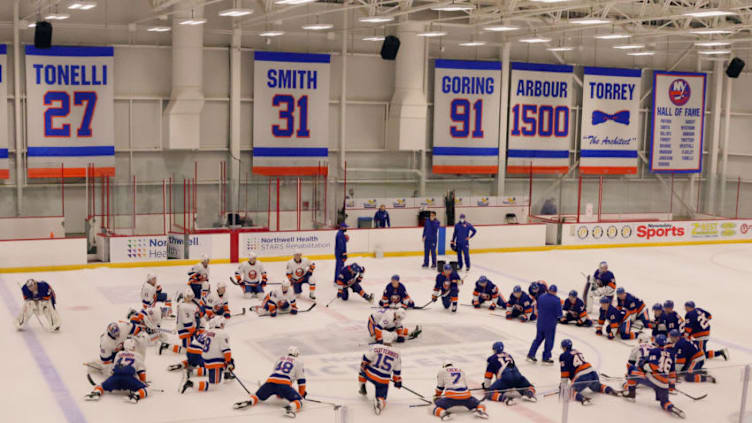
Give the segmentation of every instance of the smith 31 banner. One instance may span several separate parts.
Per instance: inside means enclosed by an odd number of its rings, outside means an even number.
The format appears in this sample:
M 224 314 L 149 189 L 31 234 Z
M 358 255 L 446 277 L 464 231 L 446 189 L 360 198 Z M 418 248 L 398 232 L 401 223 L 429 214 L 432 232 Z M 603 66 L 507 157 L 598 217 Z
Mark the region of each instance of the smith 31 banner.
M 655 71 L 653 78 L 653 97 L 650 170 L 657 173 L 701 173 L 704 123 L 706 73 L 698 73 Z
M 7 80 L 7 50 L 6 45 L 0 43 L 0 179 L 9 179 L 8 140 L 8 125 L 7 96 L 7 89 L 8 85 Z
M 85 177 L 89 165 L 94 165 L 94 175 L 115 175 L 114 150 L 114 107 L 113 88 L 114 82 L 113 47 L 53 47 L 49 49 L 37 49 L 32 46 L 26 46 L 27 125 L 28 129 L 28 177 L 33 178 L 66 177 Z
M 570 107 L 574 97 L 572 82 L 573 66 L 513 62 L 511 66 L 510 105 L 508 131 L 507 172 L 513 174 L 527 173 L 531 171 L 540 174 L 558 174 L 567 172 L 569 163 L 569 151 L 571 143 Z
M 637 174 L 637 156 L 639 128 L 639 113 L 641 70 L 592 67 L 584 67 L 581 132 L 581 146 L 580 173 L 585 174 L 601 175 L 618 174 Z
M 438 59 L 435 63 L 433 156 L 433 173 L 468 174 L 498 174 L 499 119 L 499 113 L 501 62 L 445 60 Z
M 325 54 L 310 54 L 256 51 L 254 59 L 253 173 L 265 175 L 327 175 L 328 148 L 330 56 Z

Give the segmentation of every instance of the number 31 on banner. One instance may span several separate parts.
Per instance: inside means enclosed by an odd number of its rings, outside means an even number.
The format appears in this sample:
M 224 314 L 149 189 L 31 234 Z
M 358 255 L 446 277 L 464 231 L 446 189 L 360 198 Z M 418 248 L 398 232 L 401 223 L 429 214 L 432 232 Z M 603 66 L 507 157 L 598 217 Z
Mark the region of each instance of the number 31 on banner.
M 44 113 L 44 131 L 45 137 L 71 137 L 71 130 L 69 122 L 56 127 L 54 120 L 57 118 L 64 118 L 70 115 L 71 107 L 71 101 L 70 94 L 65 91 L 49 91 L 44 94 L 43 103 L 45 106 L 49 106 Z M 92 132 L 91 123 L 95 112 L 97 100 L 97 93 L 90 91 L 75 91 L 73 94 L 73 106 L 83 106 L 83 115 L 80 123 L 76 131 L 76 137 L 92 137 Z
M 276 124 L 272 125 L 272 134 L 276 137 L 291 138 L 294 133 L 296 138 L 310 138 L 310 131 L 308 125 L 308 95 L 302 95 L 296 100 L 295 96 L 287 94 L 278 94 L 272 97 L 272 105 L 279 108 L 279 120 L 285 123 L 284 125 Z M 295 131 L 295 123 L 296 113 L 298 124 Z

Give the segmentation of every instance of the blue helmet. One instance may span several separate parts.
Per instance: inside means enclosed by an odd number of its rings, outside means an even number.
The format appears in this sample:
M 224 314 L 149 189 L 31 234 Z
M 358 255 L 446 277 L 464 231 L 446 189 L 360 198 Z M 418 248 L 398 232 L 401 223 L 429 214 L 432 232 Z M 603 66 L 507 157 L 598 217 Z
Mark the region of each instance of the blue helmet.
M 394 280 L 398 281 L 400 280 L 400 276 L 397 274 L 393 274 L 395 275 L 392 275 L 391 279 Z
M 522 291 L 522 290 L 520 286 L 519 285 L 515 285 L 513 289 L 513 293 L 523 292 Z
M 364 269 L 359 265 L 356 263 L 352 263 L 350 266 L 351 270 L 358 273 L 362 273 Z
M 669 337 L 676 338 L 680 337 L 680 332 L 676 329 L 672 329 L 668 334 Z
M 113 322 L 108 324 L 107 328 L 107 332 L 109 336 L 113 339 L 117 339 L 119 337 L 120 333 L 119 325 L 117 323 Z
M 557 293 L 558 291 L 557 285 L 553 284 L 548 288 L 549 292 L 553 293 Z
M 654 341 L 654 342 L 657 346 L 662 347 L 666 345 L 667 343 L 667 337 L 663 334 L 659 334 L 655 336 Z
M 504 346 L 503 342 L 499 341 L 496 341 L 492 346 L 492 351 L 493 349 L 494 353 L 499 354 L 504 351 Z
M 658 310 L 662 310 L 662 307 L 660 303 L 655 303 L 652 307 L 652 308 L 654 311 Z
M 617 295 L 625 294 L 626 292 L 624 288 L 622 287 L 618 287 L 616 291 Z
M 443 266 L 443 270 L 445 271 L 449 271 L 452 270 L 452 266 L 450 264 L 446 264 Z
M 695 302 L 690 300 L 685 303 L 685 307 L 695 308 Z
M 663 307 L 666 308 L 673 308 L 674 306 L 674 302 L 671 300 L 667 300 L 663 303 Z
M 572 342 L 571 340 L 567 338 L 568 339 L 564 339 L 561 341 L 561 345 L 562 349 L 566 350 L 570 350 L 572 347 Z
M 575 290 L 571 290 L 568 295 L 571 297 L 575 297 L 575 299 L 578 295 L 577 291 Z
M 488 280 L 486 276 L 485 275 L 481 275 L 478 280 L 477 282 L 488 282 Z
M 539 288 L 539 286 L 537 282 L 531 282 L 530 285 L 530 290 L 534 292 L 537 292 Z
M 606 296 L 602 297 L 601 298 L 599 302 L 601 303 L 599 304 L 609 304 L 611 303 L 611 299 L 608 297 L 604 297 Z

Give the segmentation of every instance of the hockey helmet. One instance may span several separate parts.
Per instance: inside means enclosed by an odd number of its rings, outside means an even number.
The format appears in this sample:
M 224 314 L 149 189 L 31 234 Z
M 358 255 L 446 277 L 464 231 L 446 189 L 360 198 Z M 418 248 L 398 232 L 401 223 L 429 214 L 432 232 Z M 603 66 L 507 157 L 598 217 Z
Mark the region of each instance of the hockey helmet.
M 622 287 L 618 287 L 616 291 L 617 296 L 618 295 L 621 295 L 626 293 L 625 289 Z
M 222 316 L 215 316 L 209 321 L 208 326 L 211 329 L 223 329 L 225 324 L 225 318 Z
M 255 252 L 251 251 L 248 255 L 248 260 L 249 262 L 253 262 L 257 259 L 257 255 Z
M 654 341 L 655 345 L 659 347 L 664 347 L 667 343 L 667 337 L 663 334 L 659 334 L 655 336 Z
M 599 302 L 601 303 L 599 304 L 611 304 L 611 299 L 609 297 L 603 296 L 605 297 L 601 297 Z
M 452 367 L 453 365 L 453 363 L 449 360 L 444 360 L 442 364 L 442 368 Z
M 669 309 L 673 309 L 674 305 L 674 302 L 671 300 L 667 300 L 663 303 L 663 307 Z
M 499 341 L 497 341 L 492 345 L 492 349 L 494 352 L 494 353 L 498 354 L 502 353 L 504 349 L 504 345 L 503 342 Z
M 646 332 L 643 332 L 639 334 L 638 338 L 637 338 L 639 343 L 648 343 L 650 342 L 652 337 L 651 336 L 650 334 Z
M 572 291 L 569 291 L 568 295 L 570 296 L 568 297 L 573 297 L 577 298 L 578 294 L 576 290 L 571 290 Z
M 289 347 L 288 348 L 288 356 L 298 357 L 300 354 L 300 352 L 297 346 L 291 346 Z
M 287 291 L 290 288 L 291 284 L 289 280 L 283 280 L 281 283 L 281 287 L 283 291 Z
M 658 310 L 662 310 L 663 307 L 662 306 L 660 303 L 655 303 L 652 307 L 652 308 L 654 311 Z
M 395 321 L 401 322 L 402 321 L 405 319 L 406 315 L 405 311 L 400 309 L 401 310 L 396 310 L 394 313 L 394 317 Z
M 186 288 L 183 294 L 183 298 L 189 300 L 189 301 L 195 297 L 194 291 L 190 288 Z
M 563 350 L 571 350 L 573 345 L 571 340 L 567 338 L 568 339 L 563 339 L 561 342 L 561 346 Z
M 671 329 L 673 330 L 669 331 L 668 336 L 671 338 L 678 338 L 681 336 L 679 331 L 676 329 Z
M 123 343 L 123 349 L 130 352 L 135 351 L 136 347 L 136 341 L 131 338 L 127 338 Z
M 119 337 L 120 333 L 119 325 L 115 322 L 112 322 L 108 324 L 107 329 L 107 333 L 112 339 L 116 339 Z
M 685 307 L 691 308 L 695 308 L 695 302 L 690 300 L 690 301 L 685 302 Z
M 388 345 L 390 345 L 395 341 L 396 335 L 390 332 L 383 332 L 382 335 L 382 340 L 383 344 Z

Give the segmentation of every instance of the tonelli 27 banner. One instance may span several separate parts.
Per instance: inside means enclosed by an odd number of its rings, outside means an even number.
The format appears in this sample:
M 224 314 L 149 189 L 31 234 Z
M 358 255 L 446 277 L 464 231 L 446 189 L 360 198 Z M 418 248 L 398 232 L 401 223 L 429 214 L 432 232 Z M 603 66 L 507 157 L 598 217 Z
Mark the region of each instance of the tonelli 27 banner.
M 499 114 L 501 62 L 487 62 L 448 60 L 436 60 L 435 67 L 433 155 L 433 173 L 470 174 L 498 174 Z
M 572 83 L 574 67 L 566 65 L 537 64 L 513 62 L 511 66 L 510 105 L 508 132 L 507 172 L 513 174 L 525 173 L 552 174 L 566 173 L 569 165 L 569 150 L 571 143 L 570 107 L 574 97 Z
M 641 70 L 591 67 L 585 67 L 583 82 L 583 103 L 582 107 L 580 172 L 584 174 L 604 175 L 611 174 L 637 174 L 637 156 L 639 129 L 639 113 Z
M 29 178 L 70 177 L 83 177 L 92 165 L 94 176 L 115 174 L 113 115 L 114 105 L 113 90 L 114 80 L 113 47 L 53 47 L 49 49 L 37 49 L 32 46 L 26 46 L 26 67 L 28 150 L 27 154 L 28 174 Z
M 9 179 L 8 141 L 8 123 L 7 100 L 7 50 L 6 45 L 0 43 L 0 179 Z
M 657 173 L 701 173 L 704 128 L 705 93 L 706 73 L 698 73 L 655 71 L 653 79 L 653 97 L 650 170 Z
M 254 60 L 253 173 L 267 175 L 326 175 L 329 137 L 328 128 L 330 61 L 330 55 L 255 51 Z

